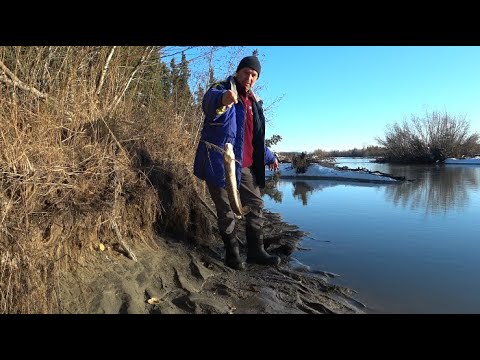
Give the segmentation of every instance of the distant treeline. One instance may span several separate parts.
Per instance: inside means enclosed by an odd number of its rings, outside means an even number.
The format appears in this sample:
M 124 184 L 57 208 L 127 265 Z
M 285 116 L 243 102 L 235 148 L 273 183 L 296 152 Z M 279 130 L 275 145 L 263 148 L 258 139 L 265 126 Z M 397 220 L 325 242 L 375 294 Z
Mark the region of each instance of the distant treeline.
M 342 150 L 336 150 L 328 151 L 327 154 L 328 157 L 376 157 L 383 156 L 386 150 L 382 147 L 376 146 L 368 146 L 361 149 L 353 148 L 353 149 L 341 151 Z
M 301 155 L 310 162 L 320 161 L 335 157 L 373 157 L 383 162 L 396 163 L 406 163 L 410 164 L 443 162 L 447 158 L 454 157 L 459 158 L 476 156 L 480 155 L 480 136 L 477 132 L 470 133 L 469 128 L 470 124 L 464 116 L 458 116 L 443 112 L 428 112 L 422 117 L 412 115 L 410 121 L 405 120 L 401 123 L 395 123 L 388 127 L 383 138 L 378 137 L 374 140 L 382 146 L 370 146 L 359 149 L 355 148 L 343 151 L 338 150 L 326 151 L 319 149 L 309 153 L 305 152 L 279 152 L 281 161 L 289 162 Z
M 317 149 L 311 152 L 278 152 L 279 159 L 290 163 L 292 159 L 304 153 L 308 159 L 320 161 L 335 157 L 381 157 L 385 155 L 385 150 L 383 147 L 375 146 L 370 146 L 360 149 L 355 148 L 348 150 L 338 150 L 326 151 L 319 149 Z

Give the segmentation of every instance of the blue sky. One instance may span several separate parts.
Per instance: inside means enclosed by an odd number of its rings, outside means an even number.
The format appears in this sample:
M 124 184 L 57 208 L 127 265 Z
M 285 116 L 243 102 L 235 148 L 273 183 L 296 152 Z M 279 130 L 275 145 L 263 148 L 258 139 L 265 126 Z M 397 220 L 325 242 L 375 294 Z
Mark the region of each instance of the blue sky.
M 277 134 L 284 139 L 272 149 L 276 151 L 344 150 L 377 144 L 375 137 L 383 137 L 388 125 L 408 119 L 413 115 L 424 116 L 426 111 L 442 111 L 457 116 L 465 116 L 470 123 L 470 132 L 480 132 L 480 47 L 414 46 L 309 46 L 305 47 L 295 46 L 251 46 L 245 47 L 229 47 L 217 51 L 212 57 L 216 76 L 222 78 L 232 72 L 232 64 L 226 65 L 227 60 L 236 65 L 243 56 L 250 55 L 254 49 L 258 49 L 263 69 L 254 89 L 264 100 L 268 119 L 266 137 Z

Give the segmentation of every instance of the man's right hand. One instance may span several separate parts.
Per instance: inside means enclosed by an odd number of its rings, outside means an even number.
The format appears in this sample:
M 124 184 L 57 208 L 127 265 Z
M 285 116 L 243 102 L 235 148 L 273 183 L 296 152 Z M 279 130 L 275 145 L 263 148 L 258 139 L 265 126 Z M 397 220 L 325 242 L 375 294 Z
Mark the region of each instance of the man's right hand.
M 232 90 L 228 90 L 223 94 L 222 99 L 222 105 L 225 106 L 230 107 L 238 102 L 237 97 Z

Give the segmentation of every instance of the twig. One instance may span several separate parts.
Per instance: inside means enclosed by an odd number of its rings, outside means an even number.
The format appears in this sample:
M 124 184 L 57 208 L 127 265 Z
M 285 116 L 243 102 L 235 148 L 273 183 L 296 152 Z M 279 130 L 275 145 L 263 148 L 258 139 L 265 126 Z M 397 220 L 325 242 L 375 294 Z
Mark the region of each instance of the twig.
M 31 86 L 24 84 L 0 59 L 0 69 L 4 72 L 6 76 L 4 76 L 0 75 L 0 81 L 9 84 L 16 86 L 23 90 L 28 91 L 39 97 L 43 99 L 47 98 L 47 94 L 45 94 L 41 92 L 35 88 Z
M 209 210 L 214 217 L 215 218 L 217 218 L 217 215 L 213 209 L 201 198 L 199 194 L 198 195 L 199 196 L 198 198 L 203 205 Z
M 115 232 L 116 235 L 118 239 L 129 256 L 129 258 L 136 262 L 138 262 L 138 260 L 136 256 L 130 248 L 123 239 L 123 238 L 118 228 L 118 226 L 115 221 L 116 220 L 111 219 L 111 222 L 112 228 Z
M 96 92 L 96 95 L 100 95 L 99 94 L 103 86 L 105 80 L 105 76 L 109 66 L 111 59 L 116 48 L 116 46 L 113 46 L 108 56 L 107 57 L 104 68 L 103 68 L 101 76 L 99 82 Z
M 219 152 L 223 154 L 225 153 L 225 150 L 220 147 L 217 145 L 204 140 L 200 140 L 207 145 L 207 149 L 213 148 L 212 149 Z M 235 159 L 234 159 L 237 163 L 241 164 L 239 160 Z

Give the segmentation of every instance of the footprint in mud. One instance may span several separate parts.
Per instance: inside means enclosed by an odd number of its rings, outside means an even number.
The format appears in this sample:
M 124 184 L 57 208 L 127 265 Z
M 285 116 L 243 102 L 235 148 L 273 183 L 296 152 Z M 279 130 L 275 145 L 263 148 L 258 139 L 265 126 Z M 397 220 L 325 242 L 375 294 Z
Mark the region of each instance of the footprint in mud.
M 128 294 L 119 288 L 115 287 L 114 288 L 106 289 L 98 296 L 92 301 L 91 306 L 90 313 L 111 314 L 125 314 L 129 313 L 132 297 Z
M 192 256 L 190 258 L 191 260 L 189 264 L 187 269 L 183 269 L 176 267 L 174 269 L 175 276 L 175 281 L 179 287 L 183 288 L 190 293 L 199 293 L 202 289 L 205 283 L 208 279 L 214 275 L 214 272 L 210 270 L 205 266 L 198 260 Z
M 313 309 L 319 313 L 324 314 L 333 314 L 334 312 L 329 309 L 325 306 L 319 303 L 315 302 L 311 302 L 305 301 L 304 303 L 308 308 Z
M 194 276 L 204 281 L 208 279 L 210 277 L 214 275 L 213 271 L 212 271 L 207 267 L 208 263 L 206 264 L 192 257 L 191 258 L 190 269 L 193 276 Z
M 223 301 L 219 299 L 213 298 L 208 297 L 197 294 L 190 294 L 188 295 L 181 296 L 172 300 L 172 304 L 173 304 L 184 311 L 188 313 L 199 314 L 228 314 L 231 308 Z

